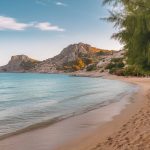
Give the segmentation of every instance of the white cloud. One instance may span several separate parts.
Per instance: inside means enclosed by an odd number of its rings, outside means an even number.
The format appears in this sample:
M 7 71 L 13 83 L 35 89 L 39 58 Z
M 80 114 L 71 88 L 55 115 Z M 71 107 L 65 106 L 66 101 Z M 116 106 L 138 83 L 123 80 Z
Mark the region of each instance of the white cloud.
M 0 30 L 24 30 L 32 25 L 28 24 L 19 22 L 18 23 L 16 19 L 10 17 L 0 16 Z
M 38 0 L 36 0 L 36 4 L 42 5 L 46 6 L 46 3 L 42 1 Z
M 45 6 L 48 6 L 52 4 L 52 3 L 52 1 L 48 0 L 37 0 L 35 1 L 36 3 L 37 4 Z M 68 5 L 60 1 L 57 1 L 53 3 L 54 4 L 58 6 L 64 6 L 64 7 Z
M 34 1 L 37 2 L 35 3 L 41 5 L 46 6 L 50 5 L 51 1 L 49 0 L 38 0 Z
M 34 28 L 38 29 L 42 31 L 57 31 L 61 32 L 65 31 L 64 29 L 59 27 L 60 26 L 54 25 L 50 24 L 52 23 L 46 22 L 42 22 L 36 23 L 38 22 L 27 23 L 23 23 L 19 22 L 14 18 L 2 16 L 0 16 L 0 30 L 13 30 L 20 31 L 25 30 L 29 28 Z
M 43 31 L 58 31 L 62 32 L 65 31 L 65 30 L 55 25 L 50 24 L 52 23 L 46 22 L 43 22 L 36 24 L 35 27 Z
M 67 4 L 60 2 L 56 2 L 56 5 L 61 6 L 67 6 Z

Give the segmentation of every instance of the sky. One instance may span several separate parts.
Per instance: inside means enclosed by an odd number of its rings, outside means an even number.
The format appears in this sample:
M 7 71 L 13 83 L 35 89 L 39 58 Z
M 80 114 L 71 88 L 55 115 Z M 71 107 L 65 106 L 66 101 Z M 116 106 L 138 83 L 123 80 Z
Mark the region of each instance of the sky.
M 35 59 L 39 60 L 43 60 L 54 56 L 58 54 L 64 48 L 70 44 L 78 43 L 81 42 L 89 44 L 98 48 L 120 50 L 121 46 L 118 41 L 113 40 L 110 38 L 113 33 L 116 32 L 111 23 L 108 23 L 100 19 L 101 18 L 108 16 L 108 7 L 102 5 L 102 0 L 0 0 L 0 65 L 4 65 L 8 63 L 12 55 L 19 55 L 23 54 Z

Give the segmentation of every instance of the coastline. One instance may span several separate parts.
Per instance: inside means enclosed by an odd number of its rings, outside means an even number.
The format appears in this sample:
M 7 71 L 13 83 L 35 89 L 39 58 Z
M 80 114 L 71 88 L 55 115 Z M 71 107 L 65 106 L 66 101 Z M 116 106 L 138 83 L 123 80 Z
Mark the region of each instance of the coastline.
M 114 117 L 112 121 L 106 123 L 102 126 L 101 126 L 91 134 L 90 134 L 83 138 L 76 140 L 69 144 L 56 150 L 120 150 L 120 149 L 124 150 L 129 149 L 136 150 L 140 148 L 143 150 L 149 150 L 150 148 L 150 137 L 149 128 L 150 126 L 148 118 L 150 113 L 150 103 L 149 105 L 150 93 L 149 88 L 150 80 L 149 78 L 145 78 L 127 77 L 129 78 L 115 76 L 111 75 L 107 75 L 103 77 L 105 78 L 114 80 L 118 80 L 138 85 L 140 88 L 138 92 L 134 97 L 134 98 L 133 102 L 129 104 L 126 108 L 122 110 L 120 114 Z
M 146 90 L 145 85 L 139 83 L 139 79 L 142 81 L 148 79 L 142 78 L 144 79 L 138 78 L 127 78 L 119 77 L 108 75 L 104 73 L 102 74 L 98 72 L 97 73 L 93 72 L 91 72 L 88 74 L 80 73 L 78 76 L 78 74 L 75 76 L 90 77 L 103 77 L 109 79 L 116 80 L 120 80 L 126 82 L 133 83 L 131 84 L 136 84 L 141 87 L 140 88 L 139 92 L 134 96 L 134 99 L 136 99 L 125 108 L 111 120 L 103 124 L 98 123 L 100 122 L 96 122 L 98 125 L 96 129 L 91 130 L 95 132 L 87 132 L 87 130 L 86 129 L 82 136 L 77 136 L 76 140 L 72 140 L 69 144 L 63 146 L 60 144 L 61 146 L 55 149 L 62 150 L 99 150 L 99 143 L 104 143 L 102 142 L 106 140 L 105 138 L 118 131 L 118 129 L 122 127 L 125 122 L 129 120 L 131 116 L 135 113 L 143 106 L 146 101 L 145 93 L 146 95 L 147 91 L 147 88 Z M 4 145 L 3 149 L 10 150 L 6 148 L 5 149 L 5 145 L 9 142 L 13 144 L 17 144 L 15 150 L 18 150 L 23 147 L 21 147 L 21 138 L 22 140 L 26 140 L 29 138 L 31 141 L 31 137 L 40 136 L 45 138 L 45 137 L 49 138 L 49 133 L 46 132 L 50 129 L 47 127 L 39 129 L 22 134 L 14 136 L 4 140 L 0 141 L 0 147 Z M 83 114 L 83 116 L 79 117 L 71 118 L 73 119 L 68 122 L 70 125 L 70 122 L 76 123 L 77 119 L 79 119 L 78 122 L 82 120 L 83 118 L 87 118 L 83 120 L 86 120 L 89 116 L 89 114 L 96 120 L 94 121 L 98 120 L 97 116 L 99 116 L 99 110 L 97 109 L 98 110 L 93 110 L 91 114 L 91 112 Z M 143 98 L 144 95 L 144 102 L 141 101 L 141 97 Z M 43 135 L 46 134 L 48 135 Z

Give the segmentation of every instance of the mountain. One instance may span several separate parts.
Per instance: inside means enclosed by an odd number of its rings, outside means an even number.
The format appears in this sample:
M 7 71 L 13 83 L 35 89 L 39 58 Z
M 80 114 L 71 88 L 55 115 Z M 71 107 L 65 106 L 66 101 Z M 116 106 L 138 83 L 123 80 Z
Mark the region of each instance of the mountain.
M 12 56 L 10 61 L 9 61 L 7 65 L 0 67 L 0 71 L 3 72 L 24 72 L 30 70 L 36 66 L 40 61 L 39 61 L 32 59 L 25 55 L 15 55 L 17 56 Z
M 0 71 L 3 72 L 32 72 L 51 73 L 66 72 L 70 72 L 87 69 L 89 71 L 94 68 L 102 67 L 102 65 L 106 65 L 114 55 L 118 55 L 118 52 L 112 50 L 108 50 L 100 49 L 93 47 L 87 44 L 81 43 L 77 43 L 79 44 L 74 44 L 70 45 L 62 50 L 61 53 L 54 57 L 43 61 L 39 61 L 32 59 L 27 56 L 23 55 L 12 56 L 12 57 L 8 64 L 4 66 L 0 67 Z M 104 61 L 107 60 L 109 61 Z
M 34 69 L 35 72 L 53 72 L 51 73 L 58 72 L 68 72 L 77 71 L 86 68 L 89 64 L 98 63 L 100 59 L 101 56 L 105 56 L 112 55 L 114 51 L 110 50 L 105 50 L 96 48 L 91 46 L 87 44 L 81 43 L 77 43 L 79 44 L 74 44 L 70 45 L 62 50 L 60 54 L 52 58 L 46 60 L 38 64 Z

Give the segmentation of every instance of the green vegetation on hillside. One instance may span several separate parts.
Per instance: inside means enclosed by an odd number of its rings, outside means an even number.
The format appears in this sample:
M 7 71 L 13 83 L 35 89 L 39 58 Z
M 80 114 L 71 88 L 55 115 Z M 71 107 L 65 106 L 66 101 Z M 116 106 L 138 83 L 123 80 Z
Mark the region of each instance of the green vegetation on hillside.
M 124 67 L 125 66 L 123 62 L 123 58 L 112 58 L 110 63 L 107 65 L 105 69 L 109 69 L 109 73 L 113 74 L 122 75 L 122 71 Z
M 39 61 L 34 60 L 30 59 L 29 61 L 25 61 L 21 62 L 20 66 L 24 69 L 27 70 L 29 70 L 35 67 L 39 62 Z
M 104 0 L 104 4 L 108 4 L 113 6 L 115 8 L 111 11 L 110 12 L 110 16 L 104 20 L 114 23 L 114 27 L 118 27 L 119 32 L 114 34 L 112 37 L 118 40 L 124 45 L 124 49 L 126 50 L 127 62 L 129 66 L 125 68 L 125 72 L 129 75 L 129 74 L 134 75 L 149 75 L 150 73 L 150 0 Z

